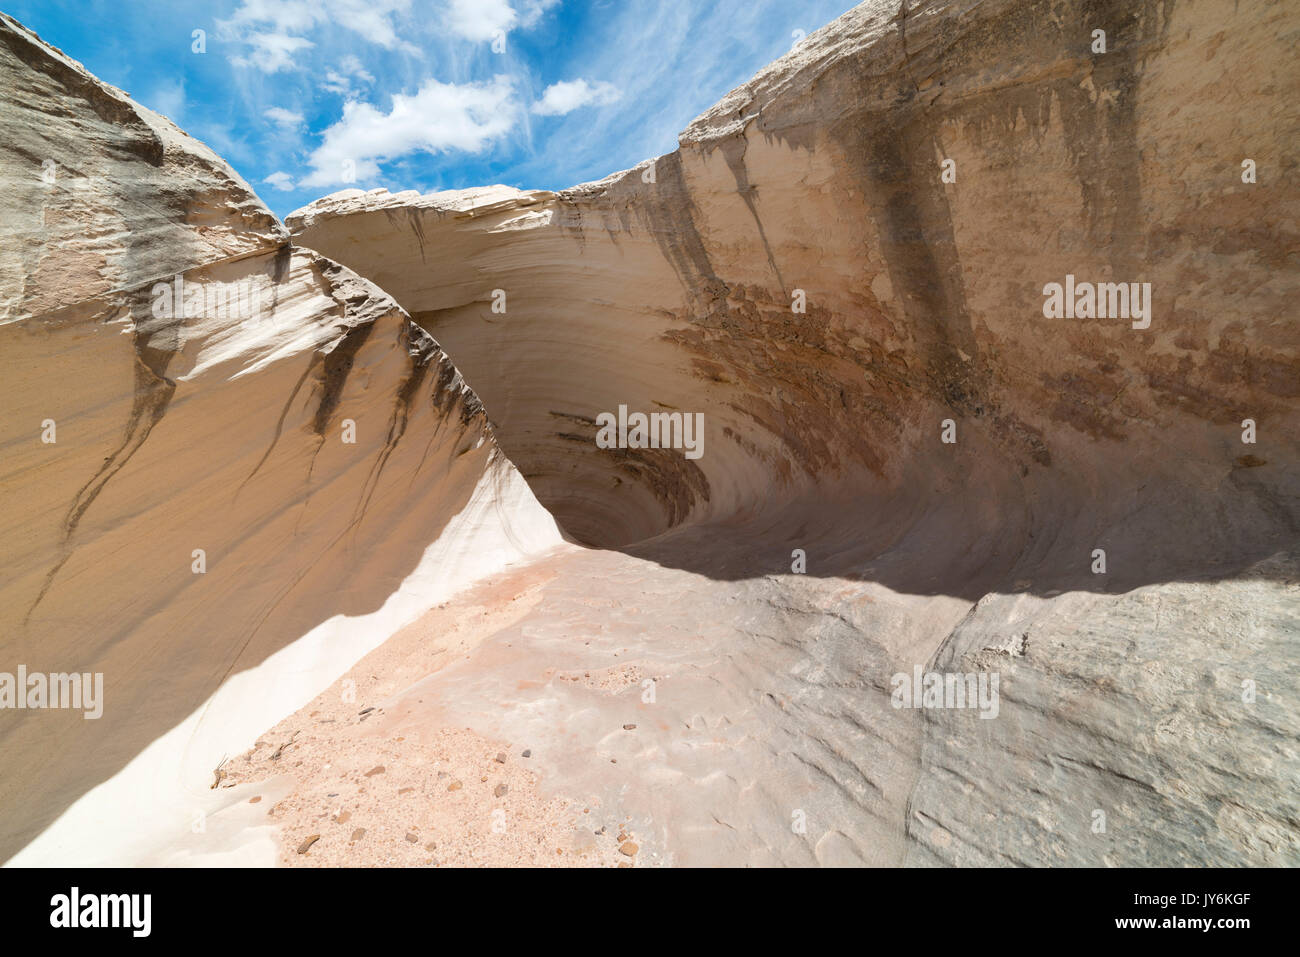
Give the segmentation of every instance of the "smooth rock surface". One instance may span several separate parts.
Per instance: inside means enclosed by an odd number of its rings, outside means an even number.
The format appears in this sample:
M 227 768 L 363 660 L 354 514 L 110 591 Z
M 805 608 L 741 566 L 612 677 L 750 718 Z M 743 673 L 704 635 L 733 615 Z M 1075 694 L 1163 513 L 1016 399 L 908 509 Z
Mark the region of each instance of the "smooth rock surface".
M 1298 862 L 1297 544 L 1300 540 L 1300 331 L 1294 316 L 1298 204 L 1289 149 L 1300 129 L 1300 84 L 1286 63 L 1300 20 L 1290 4 L 964 2 L 867 2 L 815 34 L 688 126 L 677 151 L 601 181 L 554 193 L 500 187 L 432 194 L 345 191 L 287 217 L 292 234 L 378 282 L 446 346 L 486 404 L 504 448 L 572 539 L 623 551 L 567 557 L 531 618 L 430 678 L 447 722 L 473 715 L 485 736 L 530 742 L 551 786 L 629 811 L 662 859 L 683 863 L 1241 864 Z M 618 409 L 704 413 L 705 455 L 598 449 L 595 417 Z M 1000 676 L 1000 712 L 891 708 L 892 676 L 915 669 Z M 1151 283 L 1151 318 L 1045 318 L 1044 286 L 1084 281 Z M 559 674 L 604 675 L 616 665 L 628 679 L 588 695 Z M 666 674 L 654 705 L 638 704 L 640 679 Z M 640 710 L 636 739 L 606 735 Z M 793 549 L 806 550 L 807 575 L 791 575 Z M 1108 53 L 1091 52 L 1092 29 L 1107 30 Z M 1259 182 L 1242 183 L 1242 159 L 1255 159 Z M 806 811 L 806 835 L 791 830 L 794 811 Z M 956 182 L 942 181 L 942 160 L 955 160 Z
M 0 671 L 103 673 L 103 717 L 87 720 L 81 710 L 0 710 L 0 858 L 24 864 L 137 863 L 164 847 L 222 862 L 275 860 L 263 812 L 255 826 L 226 828 L 221 815 L 244 813 L 213 770 L 322 689 L 388 635 L 464 584 L 558 541 L 555 526 L 498 450 L 479 401 L 438 346 L 385 293 L 340 265 L 288 242 L 286 231 L 231 169 L 210 151 L 5 18 L 0 18 L 0 145 L 4 241 L 0 248 L 0 497 Z

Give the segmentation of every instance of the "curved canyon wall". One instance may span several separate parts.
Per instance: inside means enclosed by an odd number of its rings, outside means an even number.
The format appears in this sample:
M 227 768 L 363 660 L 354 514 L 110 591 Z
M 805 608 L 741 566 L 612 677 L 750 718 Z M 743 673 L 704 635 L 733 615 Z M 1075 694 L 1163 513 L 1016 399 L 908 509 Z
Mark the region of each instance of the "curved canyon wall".
M 854 860 L 989 863 L 1294 860 L 1297 851 L 1294 753 L 1277 745 L 1298 726 L 1287 672 L 1296 655 L 1300 333 L 1288 304 L 1297 287 L 1293 143 L 1300 125 L 1296 76 L 1285 65 L 1300 22 L 1291 4 L 1146 3 L 944 2 L 867 2 L 812 36 L 689 125 L 676 151 L 599 182 L 555 192 L 496 187 L 426 195 L 348 189 L 286 218 L 294 237 L 374 279 L 445 345 L 485 403 L 504 448 L 571 538 L 735 585 L 781 576 L 739 616 L 731 643 L 758 657 L 734 679 L 785 702 L 755 719 L 808 766 L 784 769 L 777 746 L 727 763 L 741 781 L 759 779 L 748 766 L 830 785 L 843 812 L 825 834 Z M 1002 667 L 1003 719 L 985 723 L 937 710 L 906 722 L 888 708 L 889 676 L 919 666 L 957 672 Z M 598 447 L 598 416 L 618 410 L 703 412 L 705 454 Z M 1150 294 L 1146 310 L 1046 315 L 1048 284 L 1136 283 Z M 805 648 L 829 627 L 838 646 L 827 671 L 753 673 L 765 635 Z M 770 807 L 749 807 L 743 861 L 803 860 Z M 788 573 L 794 548 L 806 551 L 809 575 L 884 585 L 890 600 L 821 595 Z M 1119 837 L 1070 843 L 1059 832 L 1103 806 L 1124 818 Z M 1242 683 L 1274 690 L 1267 708 L 1243 706 Z M 705 805 L 734 824 L 738 795 Z
M 480 404 L 444 353 L 388 296 L 344 267 L 289 242 L 286 231 L 227 164 L 165 120 L 99 81 L 7 17 L 0 17 L 0 131 L 4 244 L 0 254 L 0 371 L 6 409 L 0 432 L 0 624 L 5 672 L 103 675 L 95 709 L 15 708 L 12 699 L 0 715 L 0 856 L 21 863 L 138 863 L 156 848 L 196 841 L 195 821 L 234 803 L 212 788 L 215 769 L 417 614 L 478 576 L 559 541 L 554 525 L 498 450 Z
M 627 544 L 678 524 L 725 517 L 796 496 L 810 486 L 905 498 L 938 476 L 978 477 L 1005 505 L 976 520 L 981 532 L 1026 546 L 1031 532 L 1077 523 L 1080 536 L 1122 525 L 1145 563 L 1179 567 L 1256 557 L 1294 536 L 1297 368 L 1297 334 L 1285 311 L 1294 283 L 1295 195 L 1285 188 L 1298 116 L 1283 58 L 1296 22 L 1283 4 L 1238 12 L 1227 27 L 1197 3 L 1071 6 L 1008 3 L 865 4 L 809 39 L 689 126 L 678 151 L 602 181 L 555 193 L 501 187 L 422 196 L 345 190 L 288 217 L 295 236 L 373 278 L 449 348 L 491 413 L 505 449 L 573 536 L 598 544 Z M 618 407 L 704 412 L 707 453 L 695 464 L 670 453 L 611 456 L 595 446 L 596 416 Z M 1080 283 L 1150 283 L 1151 318 L 1044 318 L 1044 286 L 1071 275 Z M 1163 528 L 1171 513 L 1205 509 L 1227 510 L 1202 526 L 1201 555 L 1183 563 L 1185 547 Z M 1242 421 L 1251 417 L 1272 452 L 1241 447 Z M 1244 157 L 1270 172 L 1248 186 L 1240 181 Z M 1092 24 L 1106 28 L 1109 53 L 1090 52 Z M 955 422 L 958 442 L 942 447 L 941 420 Z

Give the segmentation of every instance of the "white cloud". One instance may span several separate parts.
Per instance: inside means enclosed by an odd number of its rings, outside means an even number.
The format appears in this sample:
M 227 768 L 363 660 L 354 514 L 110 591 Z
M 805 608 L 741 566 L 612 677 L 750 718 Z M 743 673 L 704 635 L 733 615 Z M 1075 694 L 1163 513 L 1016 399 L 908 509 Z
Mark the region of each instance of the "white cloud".
M 525 28 L 533 26 L 546 11 L 558 5 L 562 0 L 523 0 L 519 10 L 519 26 Z
M 305 32 L 321 24 L 331 25 L 352 31 L 372 43 L 391 49 L 408 45 L 400 37 L 393 19 L 409 10 L 411 0 L 244 0 L 228 20 L 218 21 L 221 28 L 232 28 L 238 33 L 248 32 L 298 33 Z
M 355 33 L 369 42 L 390 50 L 399 49 L 409 53 L 418 53 L 417 48 L 401 38 L 395 19 L 409 10 L 411 0 L 244 0 L 229 19 L 217 21 L 222 35 L 244 42 L 252 48 L 247 54 L 230 58 L 236 65 L 257 67 L 267 73 L 273 73 L 296 65 L 294 54 L 315 44 L 301 35 L 323 25 L 335 27 Z
M 606 105 L 617 101 L 621 96 L 620 90 L 611 83 L 600 81 L 593 84 L 583 79 L 558 82 L 546 88 L 541 99 L 532 106 L 532 113 L 545 116 L 561 116 L 581 107 L 592 105 Z
M 264 116 L 279 126 L 288 129 L 296 128 L 304 124 L 304 117 L 301 113 L 278 107 L 270 107 L 264 111 Z
M 319 16 L 323 3 L 308 0 L 244 0 L 228 20 L 218 21 L 219 25 L 244 26 L 254 24 L 268 24 L 276 31 L 301 30 L 310 28 Z
M 489 82 L 458 85 L 427 80 L 414 95 L 395 94 L 390 112 L 384 113 L 367 103 L 347 102 L 341 119 L 323 132 L 323 140 L 308 160 L 312 170 L 298 186 L 330 186 L 371 178 L 379 173 L 378 163 L 420 150 L 435 153 L 453 150 L 478 153 L 513 129 L 518 120 L 519 111 L 510 77 L 498 76 Z
M 401 39 L 392 19 L 392 15 L 405 12 L 409 7 L 409 0 L 327 0 L 326 5 L 330 12 L 330 19 L 337 25 L 353 31 L 372 43 L 388 49 L 404 48 L 409 52 L 418 52 L 415 47 Z
M 236 66 L 253 66 L 267 73 L 273 73 L 295 66 L 295 55 L 298 51 L 314 47 L 313 43 L 305 38 L 292 36 L 281 33 L 255 33 L 245 38 L 253 49 L 247 56 L 237 56 L 230 58 Z
M 453 33 L 471 40 L 480 41 L 491 40 L 499 34 L 508 34 L 512 29 L 532 27 L 547 10 L 557 5 L 561 0 L 524 0 L 513 4 L 507 0 L 448 0 L 447 24 Z
M 508 33 L 516 24 L 519 16 L 507 0 L 450 0 L 448 11 L 448 25 L 453 32 L 468 39 L 477 41 L 490 40 L 499 33 Z
M 294 184 L 290 175 L 282 171 L 277 171 L 264 178 L 263 182 L 269 184 L 279 191 L 288 191 L 294 188 Z

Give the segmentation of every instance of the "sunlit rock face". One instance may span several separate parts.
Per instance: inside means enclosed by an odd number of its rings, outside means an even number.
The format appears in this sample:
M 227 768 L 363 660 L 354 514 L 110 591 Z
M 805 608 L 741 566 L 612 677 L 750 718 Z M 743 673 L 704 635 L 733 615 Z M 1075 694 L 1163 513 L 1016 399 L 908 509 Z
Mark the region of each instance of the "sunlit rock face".
M 797 578 L 694 605 L 735 620 L 703 645 L 727 660 L 744 648 L 753 734 L 781 741 L 803 764 L 762 747 L 722 761 L 743 783 L 754 769 L 835 792 L 817 859 L 979 863 L 1296 861 L 1295 754 L 1274 745 L 1297 729 L 1297 702 L 1286 673 L 1295 663 L 1300 330 L 1290 316 L 1297 285 L 1293 143 L 1300 111 L 1287 53 L 1300 21 L 1284 3 L 1226 11 L 1212 2 L 1061 4 L 1006 2 L 867 2 L 815 34 L 688 126 L 677 151 L 601 181 L 554 193 L 495 187 L 425 195 L 349 189 L 287 217 L 293 236 L 376 281 L 446 347 L 484 402 L 504 449 L 571 537 L 714 578 L 720 588 L 791 570 L 793 548 L 807 551 L 809 574 L 876 583 L 813 600 Z M 1001 671 L 1003 698 L 999 720 L 969 722 L 963 712 L 891 709 L 892 676 L 919 665 L 947 672 Z M 601 449 L 598 416 L 618 410 L 703 412 L 706 451 Z M 749 849 L 706 845 L 728 860 L 801 860 L 788 828 L 792 797 L 748 809 Z M 698 860 L 707 846 L 664 834 L 665 844 Z M 790 662 L 766 645 L 774 635 L 797 649 Z M 735 701 L 714 718 L 740 724 Z
M 497 449 L 479 401 L 435 342 L 376 286 L 310 250 L 290 245 L 284 228 L 226 163 L 168 122 L 92 76 L 8 18 L 0 18 L 0 205 L 0 382 L 4 412 L 0 433 L 0 672 L 102 674 L 101 716 L 86 718 L 83 709 L 0 710 L 0 859 L 28 845 L 26 863 L 134 862 L 146 847 L 193 835 L 195 809 L 221 810 L 204 802 L 216 765 L 322 689 L 366 651 L 451 589 L 520 555 L 559 541 L 553 524 Z
M 1241 558 L 1292 537 L 1295 502 L 1286 464 L 1294 460 L 1300 373 L 1286 299 L 1294 292 L 1295 205 L 1285 145 L 1296 124 L 1295 81 L 1282 64 L 1295 17 L 1280 4 L 1224 16 L 1203 3 L 1183 2 L 1066 6 L 1020 2 L 864 4 L 801 44 L 686 128 L 678 151 L 603 181 L 554 193 L 497 187 L 426 195 L 351 190 L 323 199 L 287 218 L 296 237 L 376 281 L 444 344 L 485 402 L 506 451 L 574 537 L 604 545 L 633 542 L 676 525 L 739 514 L 809 489 L 840 485 L 881 497 L 916 494 L 916 484 L 987 471 L 989 494 L 1028 503 L 969 518 L 1022 555 L 1030 533 L 1080 519 L 1099 531 L 1119 517 L 1152 563 Z M 662 452 L 611 456 L 595 445 L 595 417 L 624 403 L 631 410 L 704 412 L 707 453 L 696 463 Z M 1150 317 L 1045 318 L 1045 285 L 1149 282 Z M 1157 530 L 1189 506 L 1216 512 L 1195 555 Z M 1270 450 L 1241 443 L 1244 418 L 1254 419 Z M 942 419 L 955 420 L 957 444 L 940 445 Z M 1241 182 L 1246 157 L 1264 171 L 1252 185 Z M 1106 53 L 1092 53 L 1094 28 L 1106 30 Z

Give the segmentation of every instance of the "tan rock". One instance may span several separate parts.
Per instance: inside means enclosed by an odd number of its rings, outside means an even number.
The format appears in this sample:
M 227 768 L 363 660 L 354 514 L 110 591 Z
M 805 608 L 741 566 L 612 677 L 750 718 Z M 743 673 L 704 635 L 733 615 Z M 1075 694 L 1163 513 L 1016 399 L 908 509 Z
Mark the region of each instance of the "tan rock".
M 219 762 L 322 691 L 361 655 L 435 602 L 490 569 L 557 542 L 552 522 L 498 451 L 482 406 L 437 345 L 371 282 L 289 240 L 283 227 L 224 161 L 176 127 L 97 79 L 7 17 L 0 18 L 0 392 L 6 412 L 0 425 L 0 632 L 5 660 L 45 671 L 103 674 L 103 718 L 87 721 L 76 711 L 8 711 L 0 726 L 6 773 L 0 777 L 0 860 L 46 864 L 140 863 L 147 854 L 198 853 L 204 840 L 163 822 L 194 815 L 192 790 L 206 789 Z
M 637 757 L 604 755 L 580 768 L 564 764 L 551 785 L 581 795 L 614 791 L 613 773 L 676 782 L 663 803 L 624 798 L 629 810 L 671 820 L 674 863 L 1182 865 L 1300 862 L 1292 825 L 1296 767 L 1270 743 L 1300 733 L 1287 592 L 1299 573 L 1300 327 L 1283 319 L 1297 291 L 1295 195 L 1281 171 L 1291 131 L 1300 127 L 1300 78 L 1285 66 L 1299 12 L 1271 4 L 1230 15 L 1217 3 L 1140 4 L 1111 28 L 1105 56 L 1089 54 L 1078 18 L 1040 17 L 1022 0 L 864 3 L 803 42 L 690 124 L 678 150 L 597 182 L 554 193 L 501 186 L 417 196 L 358 190 L 327 197 L 286 218 L 296 238 L 343 260 L 392 294 L 454 357 L 539 497 L 576 541 L 626 549 L 551 563 L 549 596 L 523 625 L 524 634 L 551 636 L 557 621 L 597 640 L 589 655 L 514 649 L 510 674 L 556 668 L 558 693 L 576 716 L 550 728 L 530 718 L 540 692 L 499 689 L 507 713 L 491 726 L 508 739 L 549 740 L 554 755 L 612 747 L 586 723 L 599 705 L 569 675 L 621 687 L 605 669 L 616 658 L 671 676 L 673 701 L 652 704 L 668 731 L 639 722 Z M 599 448 L 597 416 L 638 411 L 703 413 L 705 453 Z M 996 672 L 1003 688 L 996 721 L 966 709 L 893 708 L 914 668 L 985 677 Z M 1044 316 L 1048 283 L 1151 283 L 1150 325 L 1140 316 L 1070 319 Z M 503 706 L 448 676 L 436 688 L 467 715 Z M 1240 164 L 1249 153 L 1275 174 L 1245 184 Z M 753 781 L 789 796 L 778 815 L 757 796 Z M 716 794 L 685 754 L 707 748 Z M 1274 689 L 1267 711 L 1242 700 L 1252 687 Z M 1224 794 L 1247 794 L 1241 813 L 1218 813 Z M 802 792 L 831 802 L 820 818 L 803 806 Z M 1243 444 L 1244 419 L 1270 437 Z M 492 311 L 494 289 L 507 294 L 505 313 Z M 465 664 L 491 671 L 500 653 Z M 955 182 L 944 182 L 942 161 L 954 160 Z

